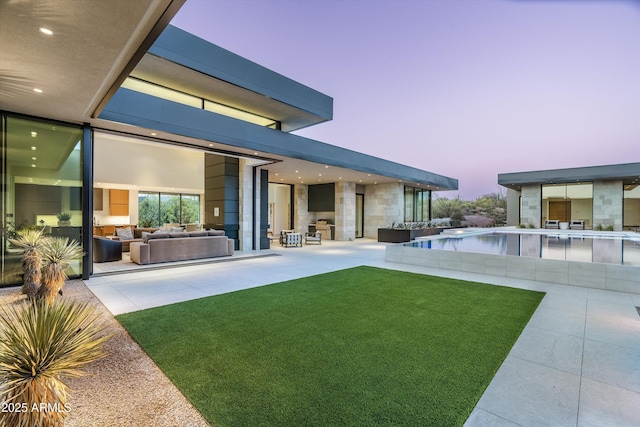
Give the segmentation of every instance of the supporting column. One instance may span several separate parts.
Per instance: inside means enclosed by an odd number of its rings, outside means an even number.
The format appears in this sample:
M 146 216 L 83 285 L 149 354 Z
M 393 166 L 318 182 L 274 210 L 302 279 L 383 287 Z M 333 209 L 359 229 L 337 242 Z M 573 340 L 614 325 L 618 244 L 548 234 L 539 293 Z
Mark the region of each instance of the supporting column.
M 254 193 L 253 188 L 255 184 L 253 174 L 254 172 L 253 167 L 247 164 L 246 160 L 240 158 L 239 163 L 239 229 L 238 234 L 239 250 L 254 250 L 253 234 L 254 224 L 253 225 Z
M 538 228 L 542 226 L 541 222 L 542 210 L 541 208 L 542 194 L 541 184 L 534 184 L 532 185 L 523 185 L 521 189 L 522 206 L 521 217 L 521 221 L 523 225 L 527 226 L 531 224 Z
M 227 236 L 235 240 L 235 249 L 240 250 L 239 237 L 239 159 L 206 153 L 205 158 L 205 215 L 204 222 L 206 227 L 224 230 Z
M 304 233 L 308 231 L 308 224 L 315 222 L 308 210 L 308 186 L 304 184 L 296 184 L 294 187 L 294 228 L 296 232 Z
M 378 228 L 383 228 L 390 227 L 393 222 L 402 222 L 404 218 L 404 185 L 401 183 L 387 183 L 381 184 L 366 185 L 365 190 L 364 208 L 365 214 L 365 222 L 364 237 L 378 239 Z
M 355 228 L 356 196 L 356 184 L 353 182 L 346 182 L 340 181 L 335 183 L 335 240 L 342 241 L 349 241 L 355 239 Z
M 614 231 L 621 231 L 623 224 L 623 185 L 622 180 L 612 180 L 610 181 L 594 181 L 593 186 L 593 226 L 595 230 L 598 225 L 605 227 L 613 225 Z

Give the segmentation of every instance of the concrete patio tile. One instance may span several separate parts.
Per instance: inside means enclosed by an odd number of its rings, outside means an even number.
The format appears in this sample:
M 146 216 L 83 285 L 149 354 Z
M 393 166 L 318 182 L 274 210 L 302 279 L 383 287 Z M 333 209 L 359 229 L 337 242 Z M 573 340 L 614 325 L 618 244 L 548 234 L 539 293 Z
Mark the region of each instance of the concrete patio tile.
M 479 401 L 477 407 L 494 415 L 522 426 L 551 426 L 558 427 L 567 426 L 575 427 L 577 420 L 580 380 L 580 376 L 572 374 L 545 366 L 509 356 L 503 364 Z
M 585 315 L 577 312 L 539 307 L 533 315 L 527 326 L 536 328 L 561 333 L 578 337 L 583 337 L 585 328 Z
M 640 393 L 640 345 L 636 342 L 636 348 L 631 348 L 623 347 L 587 339 L 586 338 L 584 351 L 582 375 L 587 378 L 638 393 Z
M 581 337 L 533 327 L 527 327 L 520 336 L 510 352 L 511 356 L 557 369 L 577 375 L 581 373 L 583 342 Z
M 568 312 L 583 316 L 584 317 L 586 313 L 587 301 L 587 297 L 574 297 L 567 295 L 561 295 L 553 294 L 548 292 L 540 304 L 538 308 L 559 310 L 564 312 Z
M 625 307 L 617 312 L 613 311 L 602 312 L 601 310 L 590 310 L 587 314 L 585 333 L 585 338 L 588 339 L 629 348 L 637 349 L 640 344 L 640 319 L 633 312 L 633 307 Z
M 580 407 L 578 417 L 578 426 L 583 427 L 600 427 L 605 426 L 628 427 L 635 427 L 640 425 L 640 394 L 627 390 L 592 380 L 587 378 L 582 379 L 580 398 Z
M 464 424 L 464 427 L 518 427 L 519 425 L 490 413 L 480 409 L 476 408 L 472 413 Z

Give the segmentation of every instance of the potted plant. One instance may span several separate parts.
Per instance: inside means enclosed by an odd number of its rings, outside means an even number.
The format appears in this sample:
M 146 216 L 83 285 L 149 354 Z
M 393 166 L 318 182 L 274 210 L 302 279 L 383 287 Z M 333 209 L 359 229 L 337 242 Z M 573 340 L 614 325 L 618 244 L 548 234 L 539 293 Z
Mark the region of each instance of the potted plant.
M 57 214 L 58 224 L 58 226 L 67 226 L 71 225 L 70 218 L 71 220 L 71 214 L 69 213 L 64 212 Z

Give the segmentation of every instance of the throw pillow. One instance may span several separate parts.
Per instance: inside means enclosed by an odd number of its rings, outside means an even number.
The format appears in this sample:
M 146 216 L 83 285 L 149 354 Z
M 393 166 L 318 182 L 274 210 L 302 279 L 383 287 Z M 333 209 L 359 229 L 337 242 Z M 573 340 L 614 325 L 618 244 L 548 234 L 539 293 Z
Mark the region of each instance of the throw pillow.
M 133 238 L 133 233 L 131 228 L 129 227 L 123 227 L 119 228 L 116 228 L 116 234 L 120 239 L 125 240 L 132 240 Z

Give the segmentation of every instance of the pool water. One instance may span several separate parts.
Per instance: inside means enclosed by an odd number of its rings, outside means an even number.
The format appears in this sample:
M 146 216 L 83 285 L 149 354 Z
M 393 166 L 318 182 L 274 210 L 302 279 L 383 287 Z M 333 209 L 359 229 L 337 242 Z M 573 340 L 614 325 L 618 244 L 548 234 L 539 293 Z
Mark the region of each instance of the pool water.
M 507 255 L 560 260 L 640 266 L 640 238 L 607 237 L 569 234 L 546 234 L 489 232 L 481 234 L 463 235 L 452 237 L 440 237 L 428 240 L 418 240 L 405 245 L 416 247 L 440 250 L 501 255 Z

